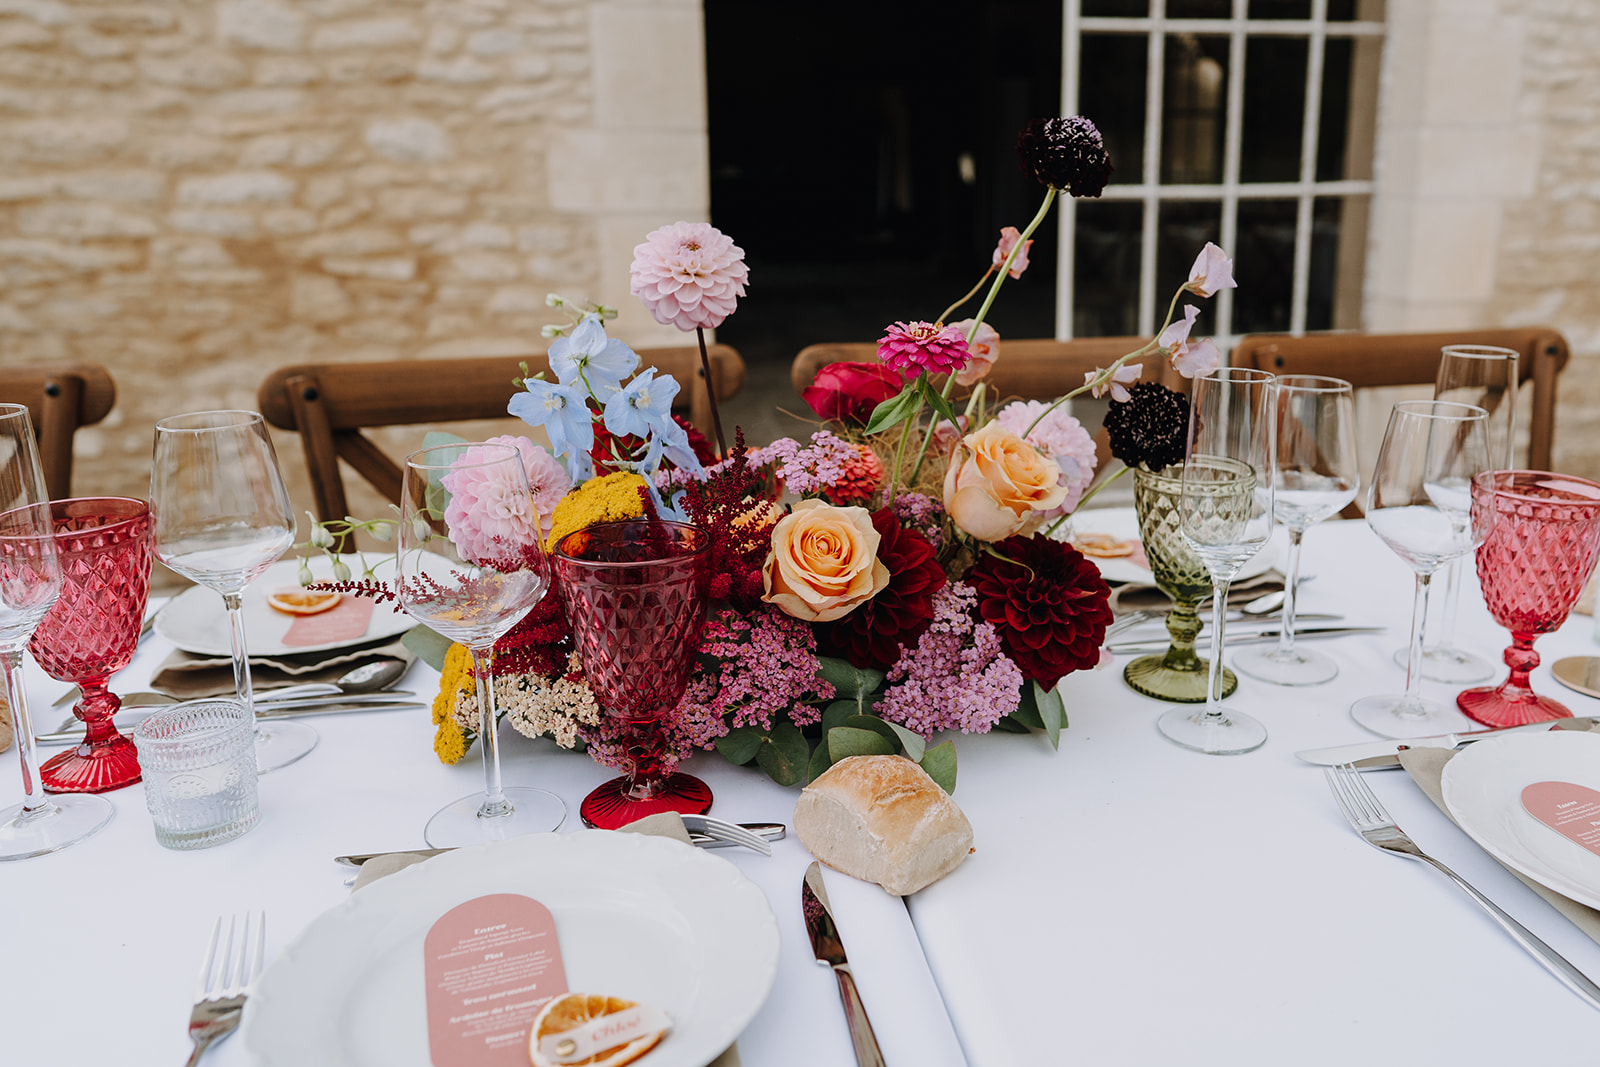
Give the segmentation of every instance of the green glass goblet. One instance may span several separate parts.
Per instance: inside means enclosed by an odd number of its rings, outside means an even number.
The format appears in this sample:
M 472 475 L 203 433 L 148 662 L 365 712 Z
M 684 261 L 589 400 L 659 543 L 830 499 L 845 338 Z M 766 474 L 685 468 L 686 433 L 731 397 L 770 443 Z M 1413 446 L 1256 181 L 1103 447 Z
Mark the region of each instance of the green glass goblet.
M 1134 499 L 1142 543 L 1157 587 L 1174 601 L 1174 607 L 1165 620 L 1171 641 L 1165 653 L 1140 657 L 1128 663 L 1122 675 L 1129 686 L 1143 695 L 1177 703 L 1205 703 L 1210 661 L 1195 654 L 1194 643 L 1201 626 L 1196 607 L 1212 590 L 1210 573 L 1182 536 L 1179 508 L 1182 466 L 1177 465 L 1155 474 L 1138 467 L 1134 471 Z M 1232 669 L 1222 669 L 1222 696 L 1227 697 L 1237 688 L 1238 680 Z

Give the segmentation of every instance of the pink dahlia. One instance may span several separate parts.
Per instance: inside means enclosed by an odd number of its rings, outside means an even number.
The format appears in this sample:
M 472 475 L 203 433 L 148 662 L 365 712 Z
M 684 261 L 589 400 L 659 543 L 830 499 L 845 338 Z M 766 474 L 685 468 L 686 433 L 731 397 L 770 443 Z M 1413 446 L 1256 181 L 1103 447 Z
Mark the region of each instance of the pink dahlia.
M 541 448 L 522 437 L 507 435 L 465 449 L 440 484 L 451 494 L 444 515 L 450 537 L 464 561 L 483 562 L 516 558 L 527 543 L 539 543 L 541 531 L 548 532 L 548 513 L 572 485 L 563 467 Z M 532 499 L 511 465 L 495 462 L 501 450 L 485 446 L 511 446 L 520 454 L 528 483 L 539 478 L 539 495 Z
M 1039 448 L 1055 461 L 1061 473 L 1061 484 L 1067 488 L 1067 495 L 1062 505 L 1046 515 L 1052 517 L 1071 512 L 1076 508 L 1084 492 L 1093 480 L 1096 462 L 1096 449 L 1093 439 L 1077 419 L 1059 407 L 1047 413 L 1029 433 L 1028 428 L 1049 405 L 1039 401 L 1015 401 L 999 411 L 994 418 L 996 422 Z
M 657 321 L 687 331 L 700 327 L 714 328 L 735 310 L 737 298 L 744 295 L 748 272 L 743 252 L 731 239 L 707 223 L 678 222 L 651 232 L 643 243 L 636 246 L 630 272 L 630 292 L 639 297 Z
M 953 373 L 962 369 L 971 357 L 963 331 L 958 328 L 919 321 L 910 323 L 898 322 L 889 327 L 878 343 L 877 355 L 883 363 L 899 371 L 908 381 L 924 371 L 939 374 Z
M 823 497 L 835 505 L 866 505 L 882 485 L 885 473 L 878 456 L 866 445 L 855 445 L 855 455 L 845 460 L 841 475 L 822 490 Z

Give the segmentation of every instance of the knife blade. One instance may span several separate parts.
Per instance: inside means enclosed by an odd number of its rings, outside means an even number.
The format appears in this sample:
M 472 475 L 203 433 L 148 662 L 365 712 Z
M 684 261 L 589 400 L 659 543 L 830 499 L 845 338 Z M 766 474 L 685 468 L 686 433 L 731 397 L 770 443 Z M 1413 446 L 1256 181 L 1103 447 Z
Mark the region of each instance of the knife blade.
M 452 847 L 438 849 L 392 850 L 386 852 L 337 856 L 334 861 L 342 865 L 358 867 L 370 860 L 390 855 L 430 858 L 454 850 Z M 740 826 L 769 841 L 782 840 L 786 835 L 786 826 L 782 823 L 741 823 Z M 690 842 L 700 848 L 733 847 L 738 843 L 710 837 L 704 833 L 689 832 Z
M 1359 769 L 1379 769 L 1399 765 L 1398 752 L 1403 749 L 1428 748 L 1455 749 L 1479 740 L 1508 734 L 1556 729 L 1588 729 L 1600 722 L 1600 717 L 1579 717 L 1547 721 L 1503 728 L 1495 728 L 1413 738 L 1371 741 L 1297 752 L 1296 756 L 1306 762 L 1324 766 L 1352 763 Z
M 1361 634 L 1381 633 L 1385 627 L 1310 627 L 1302 629 L 1297 627 L 1294 636 L 1297 641 L 1302 639 L 1311 640 Z M 1250 631 L 1237 634 L 1231 631 L 1227 637 L 1227 647 L 1232 648 L 1238 645 L 1278 642 L 1280 635 L 1278 630 Z M 1113 654 L 1122 654 L 1164 650 L 1168 645 L 1168 641 L 1163 639 L 1158 641 L 1143 641 L 1116 643 L 1106 646 Z M 1200 644 L 1205 644 L 1202 637 Z
M 803 915 L 813 951 L 818 963 L 829 966 L 836 976 L 858 1067 L 886 1067 L 864 1006 L 861 1002 L 842 942 L 832 916 L 818 862 L 813 861 L 803 878 L 801 894 Z
M 285 702 L 277 706 L 257 704 L 256 719 L 289 718 L 348 712 L 388 710 L 413 710 L 428 707 L 425 703 L 402 700 L 358 700 L 354 698 L 343 698 L 333 702 L 324 701 L 302 704 L 298 702 Z M 81 728 L 74 730 L 58 731 L 35 736 L 35 743 L 42 745 L 76 744 L 83 741 L 86 732 Z M 114 723 L 119 731 L 128 732 L 149 715 L 165 709 L 168 704 L 139 709 L 115 718 Z

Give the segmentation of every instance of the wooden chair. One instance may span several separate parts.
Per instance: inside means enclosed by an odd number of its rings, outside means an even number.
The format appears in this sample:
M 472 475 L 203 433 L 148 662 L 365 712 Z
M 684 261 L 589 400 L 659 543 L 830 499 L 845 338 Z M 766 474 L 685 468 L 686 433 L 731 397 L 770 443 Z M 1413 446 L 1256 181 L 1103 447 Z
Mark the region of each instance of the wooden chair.
M 91 363 L 44 363 L 0 368 L 0 402 L 26 405 L 39 440 L 41 459 L 47 487 L 52 500 L 71 497 L 72 454 L 74 434 L 80 427 L 98 423 L 110 413 L 116 401 L 116 385 L 104 366 Z
M 1295 374 L 1334 376 L 1348 381 L 1357 388 L 1433 385 L 1444 345 L 1479 344 L 1513 349 L 1519 353 L 1519 382 L 1533 381 L 1527 467 L 1531 469 L 1551 470 L 1557 381 L 1570 356 L 1565 338 L 1552 328 L 1528 328 L 1392 334 L 1318 333 L 1297 337 L 1282 335 L 1252 335 L 1242 338 L 1230 357 L 1233 366 L 1250 367 L 1284 375 Z
M 530 374 L 550 370 L 544 354 L 519 355 L 383 362 L 318 363 L 289 366 L 274 371 L 261 385 L 258 395 L 259 408 L 271 426 L 300 434 L 319 521 L 338 519 L 349 514 L 339 460 L 343 460 L 391 502 L 400 502 L 402 468 L 361 432 L 373 427 L 504 418 L 524 362 Z M 710 403 L 703 382 L 698 347 L 638 349 L 642 367 L 653 366 L 682 384 L 674 409 L 709 437 L 712 432 Z M 708 351 L 712 381 L 719 402 L 737 394 L 744 383 L 744 363 L 736 351 L 727 345 L 712 345 Z

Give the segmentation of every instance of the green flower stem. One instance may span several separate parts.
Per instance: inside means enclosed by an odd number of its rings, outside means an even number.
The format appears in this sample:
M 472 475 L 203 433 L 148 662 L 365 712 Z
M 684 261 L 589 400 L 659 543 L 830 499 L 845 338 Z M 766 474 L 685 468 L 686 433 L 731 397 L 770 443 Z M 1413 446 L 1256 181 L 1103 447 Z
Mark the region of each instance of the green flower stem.
M 970 290 L 942 312 L 935 321 L 941 324 L 957 309 L 969 301 L 983 286 L 995 269 L 992 264 L 985 273 Z M 1010 257 L 1006 262 L 1010 263 Z
M 999 268 L 984 300 L 966 333 L 966 342 L 970 342 L 983 322 L 1007 277 L 1012 263 L 1027 241 L 1047 216 L 1059 190 L 1049 186 L 1038 211 L 1022 232 L 1013 248 Z M 925 437 L 917 461 L 908 480 L 908 484 L 915 482 L 925 459 L 933 435 L 930 431 Z M 948 376 L 940 395 L 947 400 L 955 383 L 955 374 Z M 913 416 L 913 420 L 920 414 L 920 404 Z M 897 461 L 896 476 L 897 481 L 899 468 Z

